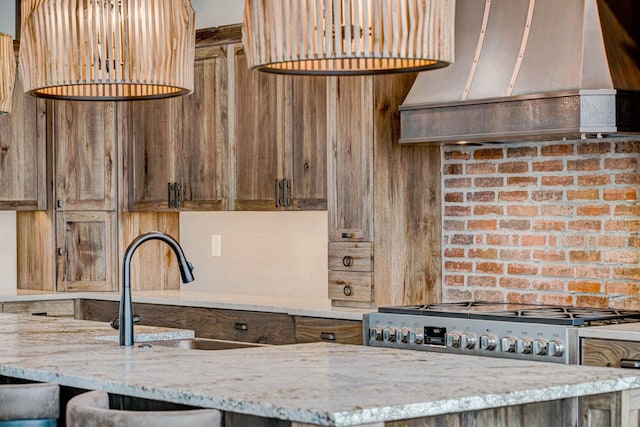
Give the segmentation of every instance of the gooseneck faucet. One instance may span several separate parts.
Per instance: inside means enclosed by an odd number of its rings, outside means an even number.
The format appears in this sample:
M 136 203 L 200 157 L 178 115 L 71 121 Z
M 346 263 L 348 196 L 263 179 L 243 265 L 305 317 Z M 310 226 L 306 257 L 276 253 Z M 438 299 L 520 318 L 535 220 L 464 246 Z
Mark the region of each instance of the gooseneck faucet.
M 181 247 L 175 239 L 163 232 L 153 231 L 141 235 L 133 240 L 124 253 L 122 269 L 123 275 L 123 284 L 120 304 L 119 309 L 119 344 L 122 346 L 132 346 L 134 342 L 133 311 L 130 280 L 131 280 L 130 273 L 131 261 L 133 254 L 138 247 L 145 242 L 151 240 L 160 240 L 168 244 L 174 251 L 178 259 L 179 267 L 183 283 L 191 282 L 195 279 L 192 273 L 193 267 L 187 260 Z

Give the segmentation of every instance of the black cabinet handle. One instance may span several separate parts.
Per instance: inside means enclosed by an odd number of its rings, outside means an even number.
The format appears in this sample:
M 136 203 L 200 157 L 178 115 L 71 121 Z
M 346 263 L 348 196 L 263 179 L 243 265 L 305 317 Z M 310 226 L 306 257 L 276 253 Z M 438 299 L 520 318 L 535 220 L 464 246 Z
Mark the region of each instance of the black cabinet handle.
M 176 207 L 175 194 L 175 184 L 173 183 L 168 183 L 168 207 L 170 208 L 174 208 Z
M 353 289 L 351 285 L 346 285 L 345 287 L 344 285 L 343 291 L 344 295 L 349 297 L 353 295 Z
M 239 322 L 236 322 L 234 325 L 234 329 L 241 331 L 248 331 L 248 324 Z
M 288 208 L 291 204 L 291 197 L 290 195 L 291 191 L 291 187 L 290 180 L 289 179 L 285 179 L 283 180 L 284 192 L 284 206 Z
M 355 238 L 355 234 L 353 233 L 343 232 L 342 234 L 342 238 L 347 239 L 351 239 Z
M 342 262 L 344 267 L 351 267 L 353 264 L 353 259 L 351 256 L 347 255 L 348 256 L 344 256 Z
M 281 207 L 283 203 L 282 200 L 282 194 L 281 196 L 282 188 L 282 182 L 276 178 L 275 183 L 275 206 L 276 208 Z
M 620 364 L 621 368 L 638 369 L 640 369 L 640 360 L 632 359 L 621 359 Z

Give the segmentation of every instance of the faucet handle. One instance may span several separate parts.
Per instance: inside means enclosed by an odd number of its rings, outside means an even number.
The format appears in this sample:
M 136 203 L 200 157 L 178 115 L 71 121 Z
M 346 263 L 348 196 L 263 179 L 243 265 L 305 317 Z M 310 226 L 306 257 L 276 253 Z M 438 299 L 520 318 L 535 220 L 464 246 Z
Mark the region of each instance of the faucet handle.
M 119 328 L 119 318 L 114 318 L 110 323 L 110 325 L 113 329 L 118 330 Z M 140 322 L 141 319 L 139 315 L 134 315 L 133 318 L 133 322 L 136 323 Z

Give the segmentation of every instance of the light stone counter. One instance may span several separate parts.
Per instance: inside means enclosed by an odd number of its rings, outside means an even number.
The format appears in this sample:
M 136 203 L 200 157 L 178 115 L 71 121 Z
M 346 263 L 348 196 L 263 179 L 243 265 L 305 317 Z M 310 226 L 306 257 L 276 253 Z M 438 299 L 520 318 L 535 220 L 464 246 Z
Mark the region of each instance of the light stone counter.
M 445 354 L 321 343 L 211 351 L 184 350 L 155 345 L 149 348 L 120 346 L 97 338 L 114 333 L 103 323 L 3 314 L 0 318 L 0 335 L 3 341 L 0 351 L 0 375 L 39 381 L 52 381 L 63 385 L 87 389 L 99 389 L 118 394 L 220 409 L 233 412 L 328 426 L 346 426 L 452 413 L 640 388 L 640 377 L 634 371 Z
M 306 298 L 300 297 L 275 297 L 263 295 L 236 294 L 183 290 L 167 290 L 163 291 L 132 291 L 133 302 L 209 308 L 256 311 L 336 319 L 355 320 L 362 320 L 364 314 L 373 311 L 369 309 L 333 308 L 329 299 Z M 0 303 L 5 302 L 33 301 L 71 299 L 88 299 L 120 301 L 120 293 L 90 292 L 66 293 L 48 293 L 36 291 L 21 291 L 0 291 Z
M 629 323 L 614 325 L 600 326 L 596 326 L 585 328 L 580 328 L 578 332 L 579 337 L 584 338 L 594 338 L 614 340 L 635 341 L 640 342 L 640 322 L 635 323 Z

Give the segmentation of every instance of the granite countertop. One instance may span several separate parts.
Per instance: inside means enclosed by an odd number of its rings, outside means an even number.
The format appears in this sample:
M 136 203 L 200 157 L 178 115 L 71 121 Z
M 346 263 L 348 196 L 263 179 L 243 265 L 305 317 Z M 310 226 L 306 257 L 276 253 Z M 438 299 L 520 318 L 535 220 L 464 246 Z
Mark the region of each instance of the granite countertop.
M 63 385 L 87 389 L 99 389 L 118 394 L 219 409 L 234 412 L 328 426 L 346 426 L 435 415 L 640 388 L 640 377 L 636 372 L 626 370 L 501 359 L 323 343 L 271 346 L 214 351 L 186 350 L 155 345 L 151 347 L 122 347 L 99 338 L 115 334 L 106 323 L 20 315 L 0 314 L 0 332 L 3 342 L 0 358 L 0 375 L 43 381 L 52 381 Z M 147 329 L 136 326 L 136 333 Z
M 263 295 L 237 294 L 186 290 L 134 291 L 132 293 L 133 302 L 211 308 L 256 311 L 335 319 L 354 320 L 362 320 L 364 314 L 373 311 L 372 309 L 333 308 L 329 299 L 308 298 L 300 297 L 278 297 Z M 98 292 L 48 293 L 40 291 L 19 291 L 0 291 L 0 302 L 38 301 L 47 300 L 88 299 L 118 301 L 121 295 L 117 292 Z

